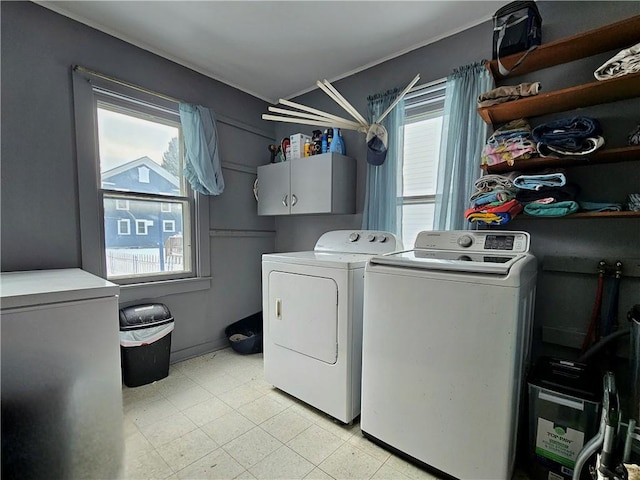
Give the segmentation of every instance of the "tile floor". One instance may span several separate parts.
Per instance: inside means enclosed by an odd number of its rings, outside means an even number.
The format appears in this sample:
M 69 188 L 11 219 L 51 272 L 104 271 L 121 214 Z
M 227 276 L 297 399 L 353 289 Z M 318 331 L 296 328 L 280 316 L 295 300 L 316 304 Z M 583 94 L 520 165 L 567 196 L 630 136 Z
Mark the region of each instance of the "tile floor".
M 125 479 L 390 479 L 432 479 L 436 478 L 373 444 L 362 436 L 357 422 L 350 426 L 344 425 L 275 388 L 263 380 L 263 359 L 261 354 L 241 356 L 228 348 L 172 365 L 168 377 L 152 384 L 134 388 L 123 387 L 123 400 L 125 416 Z

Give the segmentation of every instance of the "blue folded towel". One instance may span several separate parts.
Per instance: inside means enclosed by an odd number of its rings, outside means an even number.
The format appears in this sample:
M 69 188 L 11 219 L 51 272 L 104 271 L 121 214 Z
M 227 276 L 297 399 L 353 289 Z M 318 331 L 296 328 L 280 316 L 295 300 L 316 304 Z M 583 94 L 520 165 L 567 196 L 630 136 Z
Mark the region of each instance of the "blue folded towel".
M 560 217 L 574 213 L 578 211 L 579 207 L 578 203 L 573 201 L 565 201 L 563 202 L 559 202 L 548 204 L 533 203 L 527 204 L 524 208 L 524 212 L 529 215 L 544 217 Z
M 513 184 L 518 188 L 532 190 L 538 190 L 544 187 L 560 187 L 566 185 L 566 179 L 563 173 L 551 173 L 553 174 L 529 175 L 520 175 L 514 179 Z
M 581 210 L 594 212 L 617 211 L 622 211 L 622 205 L 615 203 L 608 203 L 594 202 L 580 201 L 579 204 Z
M 584 139 L 598 136 L 603 132 L 597 119 L 583 116 L 577 116 L 560 119 L 537 126 L 532 131 L 532 136 L 535 141 L 546 145 L 550 145 L 573 151 L 578 151 L 583 149 L 583 143 Z

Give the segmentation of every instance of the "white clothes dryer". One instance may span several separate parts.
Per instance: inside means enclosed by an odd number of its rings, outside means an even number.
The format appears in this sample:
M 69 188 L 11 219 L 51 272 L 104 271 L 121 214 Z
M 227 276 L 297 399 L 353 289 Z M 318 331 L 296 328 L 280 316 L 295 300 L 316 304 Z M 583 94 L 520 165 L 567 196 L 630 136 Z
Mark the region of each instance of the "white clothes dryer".
M 266 254 L 262 256 L 264 371 L 266 381 L 297 398 L 345 423 L 349 423 L 360 414 L 362 331 L 362 310 L 365 263 L 374 255 L 402 250 L 402 243 L 390 232 L 359 230 L 339 230 L 325 233 L 318 240 L 313 251 Z
M 526 367 L 529 357 L 537 268 L 535 258 L 529 252 L 529 234 L 524 232 L 480 231 L 420 232 L 413 250 L 373 257 L 367 265 L 365 275 L 361 429 L 365 436 L 427 467 L 460 479 L 510 479 L 515 461 L 517 427 Z

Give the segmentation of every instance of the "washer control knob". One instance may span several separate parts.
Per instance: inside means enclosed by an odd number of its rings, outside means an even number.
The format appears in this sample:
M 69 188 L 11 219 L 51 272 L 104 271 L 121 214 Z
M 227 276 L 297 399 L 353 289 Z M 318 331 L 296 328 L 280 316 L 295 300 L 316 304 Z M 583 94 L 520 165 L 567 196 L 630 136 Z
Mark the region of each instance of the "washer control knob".
M 357 232 L 354 232 L 349 235 L 349 240 L 350 242 L 354 242 L 358 240 L 360 236 Z
M 388 238 L 386 235 L 383 235 L 379 237 L 378 241 L 382 243 L 386 242 Z
M 457 242 L 460 247 L 466 248 L 472 245 L 473 241 L 472 237 L 468 235 L 462 235 L 462 236 L 458 238 Z
M 374 234 L 369 234 L 367 238 L 368 241 L 370 242 L 374 242 L 376 238 Z

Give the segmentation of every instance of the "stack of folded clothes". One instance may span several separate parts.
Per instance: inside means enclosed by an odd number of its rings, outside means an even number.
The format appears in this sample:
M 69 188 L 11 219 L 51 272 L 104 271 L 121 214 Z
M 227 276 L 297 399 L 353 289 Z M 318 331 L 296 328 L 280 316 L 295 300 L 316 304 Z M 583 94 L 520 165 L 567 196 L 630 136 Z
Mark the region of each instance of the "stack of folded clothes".
M 628 74 L 640 72 L 640 43 L 639 43 L 631 47 L 622 50 L 617 54 L 606 62 L 595 71 L 594 75 L 597 80 L 606 80 Z
M 537 126 L 531 132 L 533 139 L 537 143 L 536 147 L 541 156 L 584 156 L 592 153 L 604 145 L 604 139 L 601 135 L 602 129 L 597 119 L 583 116 L 577 116 L 560 119 Z
M 468 221 L 488 225 L 503 225 L 507 223 L 522 211 L 523 207 L 521 203 L 515 199 L 516 189 L 513 183 L 513 179 L 519 174 L 516 171 L 506 175 L 486 175 L 477 180 L 475 183 L 476 192 L 470 197 L 471 207 L 465 211 L 465 217 Z
M 519 119 L 508 123 L 496 130 L 488 139 L 482 151 L 481 158 L 481 164 L 490 166 L 505 162 L 510 166 L 513 166 L 516 160 L 529 158 L 537 152 L 535 144 L 531 138 L 531 128 L 527 121 L 523 119 Z
M 564 173 L 560 172 L 547 172 L 517 176 L 513 182 L 517 189 L 515 199 L 523 205 L 525 213 L 532 216 L 559 217 L 577 212 L 579 208 L 576 198 L 580 190 L 578 185 L 567 183 Z

